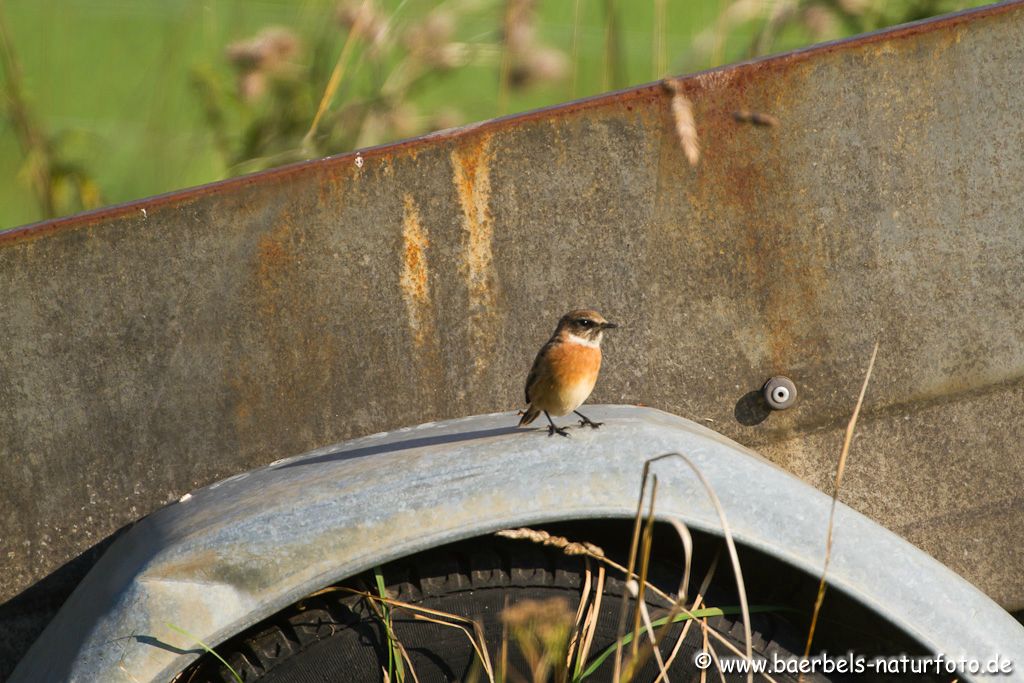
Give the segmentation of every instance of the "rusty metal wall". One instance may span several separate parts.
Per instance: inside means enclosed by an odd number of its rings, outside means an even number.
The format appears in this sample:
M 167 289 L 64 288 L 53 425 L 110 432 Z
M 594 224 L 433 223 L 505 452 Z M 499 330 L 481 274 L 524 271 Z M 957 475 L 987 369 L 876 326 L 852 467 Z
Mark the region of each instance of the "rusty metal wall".
M 590 305 L 624 326 L 607 342 L 605 369 L 593 402 L 644 403 L 703 422 L 828 491 L 842 437 L 873 343 L 882 347 L 844 482 L 843 500 L 919 545 L 1011 609 L 1024 608 L 1024 518 L 1021 402 L 1024 396 L 1024 5 L 1016 2 L 689 77 L 679 83 L 693 104 L 703 152 L 695 169 L 682 157 L 665 90 L 656 84 L 377 149 L 301 165 L 0 234 L 0 569 L 0 617 L 12 642 L 36 632 L 48 590 L 77 573 L 73 560 L 121 527 L 191 489 L 271 460 L 357 435 L 452 416 L 517 408 L 529 363 L 562 311 Z M 754 424 L 743 397 L 777 372 L 794 378 L 801 394 L 797 407 Z M 733 120 L 737 108 L 770 113 L 781 125 L 759 128 Z

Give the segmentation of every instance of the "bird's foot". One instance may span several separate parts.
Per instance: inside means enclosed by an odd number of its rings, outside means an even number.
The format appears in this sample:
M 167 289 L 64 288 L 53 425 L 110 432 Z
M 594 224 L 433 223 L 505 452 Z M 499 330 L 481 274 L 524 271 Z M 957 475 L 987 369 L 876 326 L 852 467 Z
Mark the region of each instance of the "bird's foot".
M 560 428 L 552 424 L 549 427 L 549 437 L 557 433 L 558 434 L 565 437 L 569 437 L 569 433 L 564 428 Z
M 596 422 L 592 421 L 588 418 L 581 416 L 582 419 L 579 422 L 580 426 L 588 426 L 593 429 L 597 429 L 605 423 L 600 422 Z

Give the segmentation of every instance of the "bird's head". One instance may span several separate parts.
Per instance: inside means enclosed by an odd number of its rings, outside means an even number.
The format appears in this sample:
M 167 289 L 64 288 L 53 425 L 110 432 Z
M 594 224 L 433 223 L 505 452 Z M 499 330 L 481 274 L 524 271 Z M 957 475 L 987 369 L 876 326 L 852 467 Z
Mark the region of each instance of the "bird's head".
M 579 309 L 568 312 L 560 319 L 556 333 L 567 333 L 588 342 L 599 344 L 605 330 L 619 327 L 614 323 L 609 322 L 597 311 L 590 309 Z

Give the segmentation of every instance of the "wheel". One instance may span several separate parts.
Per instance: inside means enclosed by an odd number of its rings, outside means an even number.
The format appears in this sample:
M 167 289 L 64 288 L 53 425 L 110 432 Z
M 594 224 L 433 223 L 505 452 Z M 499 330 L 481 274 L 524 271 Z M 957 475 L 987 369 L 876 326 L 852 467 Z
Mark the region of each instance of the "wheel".
M 475 619 L 482 627 L 492 663 L 497 667 L 503 638 L 502 612 L 509 606 L 523 605 L 527 601 L 563 600 L 571 622 L 579 604 L 588 566 L 580 556 L 568 556 L 556 549 L 491 536 L 448 546 L 385 565 L 382 570 L 389 596 L 401 602 Z M 389 649 L 385 628 L 367 599 L 346 591 L 345 587 L 377 594 L 373 573 L 345 581 L 340 588 L 305 600 L 216 648 L 243 680 L 265 683 L 308 683 L 334 681 L 376 683 L 385 680 Z M 472 680 L 477 657 L 464 631 L 415 618 L 408 610 L 396 608 L 392 616 L 394 634 L 408 654 L 420 682 Z M 752 614 L 753 650 L 764 656 L 791 656 L 801 644 L 785 620 L 775 614 Z M 615 642 L 624 583 L 616 571 L 609 569 L 588 662 Z M 672 682 L 701 680 L 692 658 L 702 648 L 701 630 L 694 623 L 671 668 Z M 231 682 L 237 679 L 218 661 L 208 654 L 180 676 L 179 682 Z M 743 629 L 738 617 L 710 617 L 707 623 L 743 652 Z M 679 569 L 658 561 L 651 566 L 650 581 L 667 592 L 679 587 Z M 509 675 L 506 680 L 532 680 L 526 661 L 513 641 L 509 646 L 509 668 L 522 676 Z M 709 590 L 708 603 L 713 606 L 737 605 L 735 597 L 727 590 Z M 610 681 L 614 675 L 611 656 L 586 681 Z M 643 682 L 656 680 L 658 668 L 651 657 L 633 680 Z M 648 591 L 646 601 L 653 620 L 664 613 L 665 602 Z M 678 623 L 660 649 L 667 659 L 683 627 Z M 596 563 L 590 560 L 591 578 L 596 580 Z M 715 644 L 718 655 L 728 654 L 724 645 Z M 746 680 L 746 676 L 727 676 L 727 680 Z M 773 677 L 779 681 L 795 680 L 784 675 Z M 720 680 L 712 668 L 709 680 Z M 807 681 L 824 679 L 805 675 Z M 476 680 L 487 681 L 482 672 Z

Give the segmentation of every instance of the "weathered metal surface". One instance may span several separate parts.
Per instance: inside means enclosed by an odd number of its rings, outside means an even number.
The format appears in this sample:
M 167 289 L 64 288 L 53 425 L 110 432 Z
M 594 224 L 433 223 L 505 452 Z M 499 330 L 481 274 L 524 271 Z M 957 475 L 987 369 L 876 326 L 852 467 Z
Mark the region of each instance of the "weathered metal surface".
M 195 639 L 213 646 L 318 589 L 369 568 L 435 546 L 515 526 L 555 520 L 633 517 L 644 460 L 666 452 L 684 452 L 718 493 L 736 542 L 752 546 L 816 574 L 821 572 L 831 498 L 716 433 L 689 421 L 648 408 L 605 406 L 589 409 L 605 425 L 600 431 L 573 429 L 571 438 L 549 438 L 546 428 L 516 429 L 514 412 L 480 416 L 371 436 L 295 458 L 208 487 L 147 517 L 117 542 L 77 590 L 16 671 L 10 683 L 44 681 L 160 682 L 169 680 L 195 658 Z M 980 591 L 907 542 L 845 506 L 838 507 L 829 575 L 833 584 L 889 618 L 928 649 L 947 658 L 1024 662 L 1024 628 Z M 659 514 L 711 533 L 720 530 L 719 518 L 699 480 L 684 462 L 676 459 L 657 463 Z M 1024 681 L 1024 669 L 991 678 Z M 195 638 L 182 637 L 166 624 L 186 629 Z
M 297 166 L 0 234 L 0 332 L 0 598 L 5 637 L 21 643 L 39 628 L 37 581 L 76 577 L 64 564 L 118 529 L 188 490 L 279 456 L 396 426 L 517 406 L 528 364 L 561 312 L 582 304 L 626 325 L 609 343 L 595 401 L 644 403 L 703 421 L 826 490 L 872 343 L 882 346 L 844 484 L 844 501 L 907 537 L 1011 609 L 1024 608 L 1024 518 L 1021 401 L 1024 396 L 1024 82 L 1024 6 L 1019 1 L 681 79 L 693 106 L 703 151 L 696 169 L 683 160 L 663 87 L 647 86 L 399 144 Z M 741 399 L 775 373 L 795 380 L 798 405 L 763 420 Z M 780 125 L 761 128 L 735 121 L 740 109 L 770 113 Z

